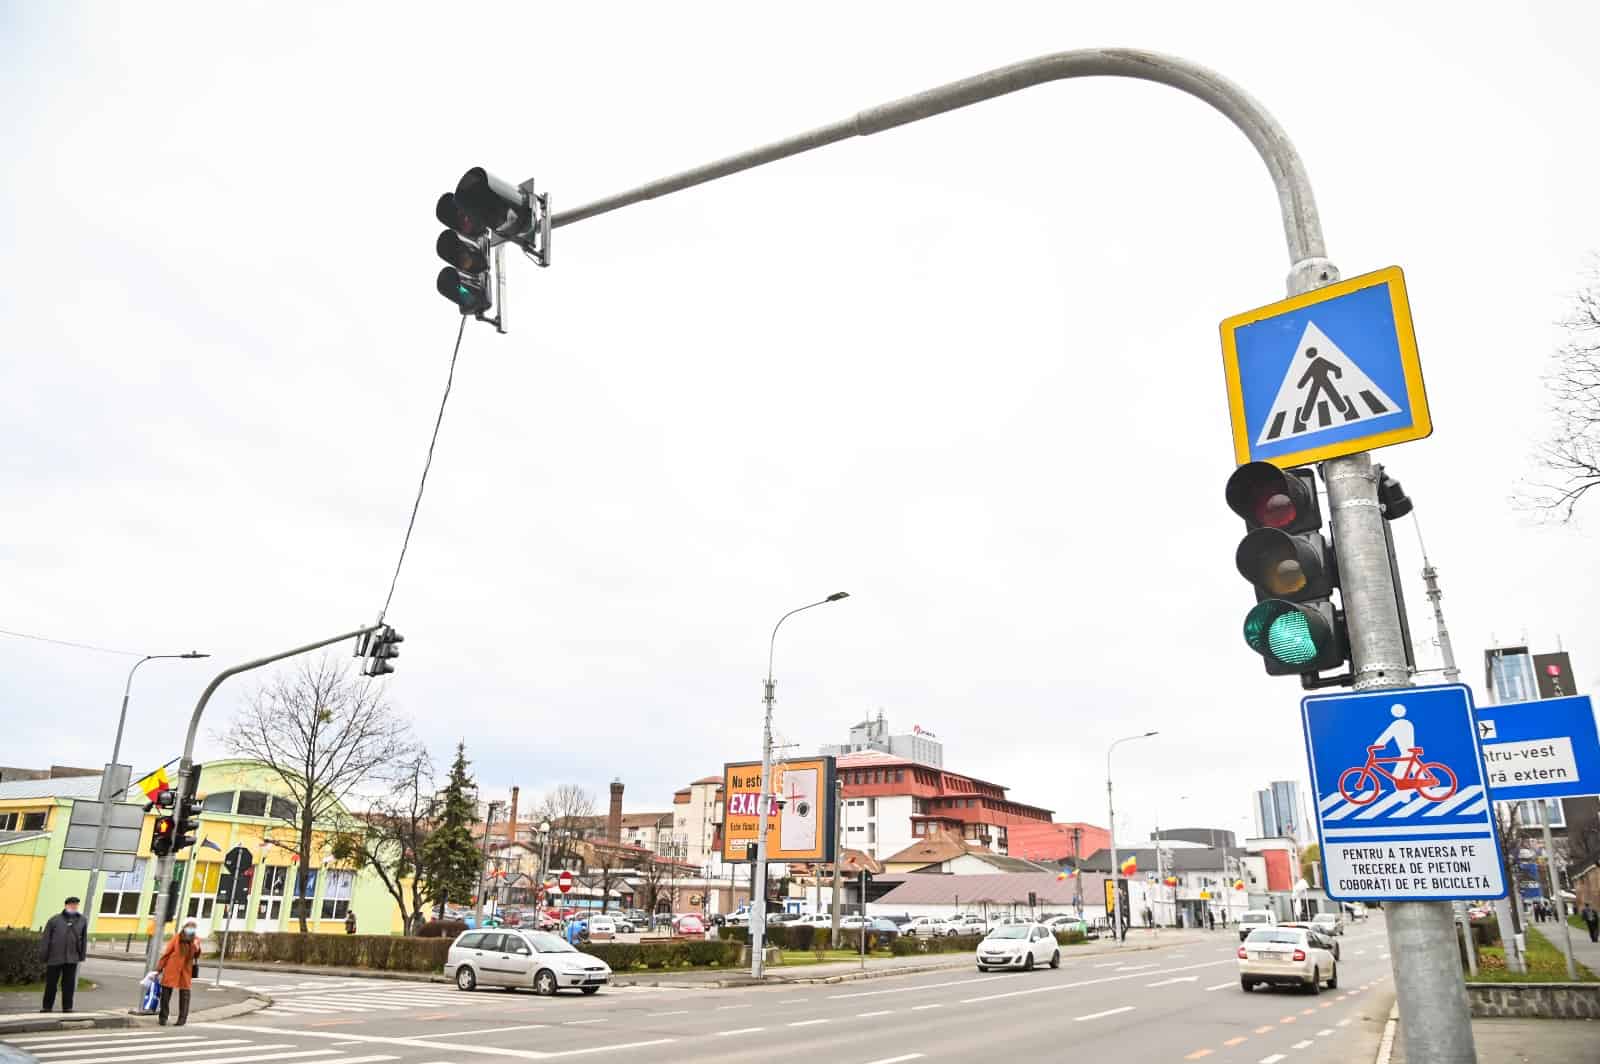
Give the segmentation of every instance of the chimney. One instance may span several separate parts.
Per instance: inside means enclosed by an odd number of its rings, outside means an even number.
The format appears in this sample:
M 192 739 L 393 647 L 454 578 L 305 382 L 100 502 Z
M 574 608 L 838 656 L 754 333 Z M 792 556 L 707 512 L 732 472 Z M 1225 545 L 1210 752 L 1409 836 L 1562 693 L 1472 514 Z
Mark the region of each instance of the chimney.
M 610 785 L 610 804 L 606 827 L 606 839 L 612 843 L 619 843 L 621 839 L 621 829 L 624 785 L 619 778 L 613 780 Z
M 511 789 L 508 820 L 506 826 L 505 837 L 507 845 L 514 844 L 517 840 L 519 791 L 519 787 L 514 785 Z

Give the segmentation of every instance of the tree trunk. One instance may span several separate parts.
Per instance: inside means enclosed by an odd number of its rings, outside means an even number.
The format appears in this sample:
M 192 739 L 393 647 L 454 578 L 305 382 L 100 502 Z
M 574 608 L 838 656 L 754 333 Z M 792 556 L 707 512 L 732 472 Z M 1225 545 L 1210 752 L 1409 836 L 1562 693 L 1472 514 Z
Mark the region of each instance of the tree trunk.
M 306 879 L 311 869 L 312 823 L 309 815 L 302 820 L 299 844 L 299 884 L 297 894 L 299 916 L 298 920 L 300 933 L 305 934 L 309 933 L 308 922 L 308 914 L 314 899 L 304 897 Z

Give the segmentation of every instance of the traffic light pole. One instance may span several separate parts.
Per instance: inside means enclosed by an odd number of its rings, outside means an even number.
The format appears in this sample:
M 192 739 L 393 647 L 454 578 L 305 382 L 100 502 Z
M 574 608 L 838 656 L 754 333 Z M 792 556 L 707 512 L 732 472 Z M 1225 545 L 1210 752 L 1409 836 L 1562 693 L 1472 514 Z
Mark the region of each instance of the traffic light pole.
M 188 727 L 179 766 L 175 809 L 181 811 L 187 798 L 192 797 L 186 793 L 193 764 L 193 751 L 201 718 L 212 695 L 226 679 L 294 656 L 350 639 L 355 639 L 385 627 L 381 624 L 374 624 L 265 657 L 243 663 L 220 672 L 203 691 L 193 711 Z M 146 971 L 154 971 L 164 943 L 166 921 L 176 915 L 167 911 L 167 886 L 174 872 L 177 854 L 170 852 L 157 860 L 154 889 L 156 893 L 155 921 L 146 952 Z
M 1253 144 L 1272 175 L 1291 262 L 1287 285 L 1292 296 L 1338 281 L 1339 273 L 1327 257 L 1311 184 L 1301 160 L 1279 123 L 1245 91 L 1212 70 L 1180 58 L 1129 49 L 1091 49 L 1055 53 L 1003 67 L 856 113 L 836 123 L 678 173 L 552 216 L 554 229 L 858 136 L 866 136 L 1051 81 L 1094 76 L 1124 77 L 1164 84 L 1202 100 L 1227 117 Z M 1358 690 L 1410 685 L 1394 582 L 1390 572 L 1372 458 L 1364 452 L 1323 463 L 1337 545 L 1343 599 Z M 1456 955 L 1450 908 L 1445 902 L 1387 904 L 1390 951 L 1412 1059 L 1418 1064 L 1459 1064 L 1476 1060 L 1467 1001 Z

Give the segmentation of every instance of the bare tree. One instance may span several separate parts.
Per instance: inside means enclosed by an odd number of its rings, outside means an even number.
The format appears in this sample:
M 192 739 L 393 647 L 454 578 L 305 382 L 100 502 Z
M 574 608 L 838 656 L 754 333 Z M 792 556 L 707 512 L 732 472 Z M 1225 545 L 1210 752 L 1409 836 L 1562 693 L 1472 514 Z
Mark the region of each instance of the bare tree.
M 566 868 L 571 857 L 580 856 L 576 842 L 590 838 L 595 832 L 595 799 L 591 793 L 576 784 L 562 784 L 546 794 L 538 806 L 538 818 L 551 823 L 550 864 L 552 868 Z
M 425 908 L 425 879 L 421 869 L 421 854 L 439 810 L 433 760 L 425 747 L 416 746 L 401 760 L 383 772 L 381 779 L 391 789 L 373 799 L 365 812 L 347 817 L 341 824 L 332 849 L 337 859 L 349 861 L 358 869 L 372 868 L 395 901 L 401 916 L 402 927 L 408 934 Z
M 280 673 L 257 691 L 236 715 L 230 728 L 219 737 L 231 754 L 263 763 L 282 783 L 297 806 L 291 821 L 298 831 L 298 861 L 292 907 L 298 915 L 300 932 L 306 933 L 310 899 L 304 899 L 307 873 L 312 866 L 312 838 L 318 824 L 337 827 L 346 799 L 355 788 L 408 756 L 413 748 L 409 726 L 383 701 L 381 686 L 351 676 L 346 665 L 326 655 Z
M 659 910 L 661 901 L 666 900 L 668 912 L 675 909 L 675 893 L 670 873 L 673 866 L 671 860 L 652 856 L 640 864 L 637 875 L 638 892 L 642 903 L 641 907 L 652 916 Z
M 1552 426 L 1533 457 L 1541 472 L 1521 486 L 1515 501 L 1523 508 L 1537 511 L 1562 522 L 1572 521 L 1577 503 L 1600 482 L 1600 256 L 1589 265 L 1584 284 L 1575 296 L 1573 311 L 1560 322 L 1568 337 L 1555 356 L 1553 369 L 1544 377 Z
M 619 874 L 625 863 L 621 854 L 616 847 L 608 844 L 591 844 L 593 856 L 589 871 L 598 874 L 602 898 L 602 912 L 609 908 L 609 897 L 612 886 L 621 878 Z

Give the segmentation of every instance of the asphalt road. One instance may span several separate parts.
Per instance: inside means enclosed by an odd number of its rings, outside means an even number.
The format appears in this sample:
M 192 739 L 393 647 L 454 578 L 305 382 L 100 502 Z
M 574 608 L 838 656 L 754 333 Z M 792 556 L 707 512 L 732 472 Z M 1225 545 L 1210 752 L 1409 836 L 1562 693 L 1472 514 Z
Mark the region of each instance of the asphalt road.
M 1235 960 L 1236 936 L 1220 931 L 1206 941 L 1114 956 L 1068 957 L 1060 970 L 980 974 L 973 968 L 832 985 L 717 990 L 618 988 L 590 997 L 564 993 L 552 999 L 494 989 L 465 994 L 443 985 L 247 973 L 240 980 L 274 996 L 274 1007 L 233 1021 L 176 1028 L 18 1036 L 10 1040 L 45 1060 L 73 1064 L 381 1064 L 438 1064 L 582 1057 L 603 1060 L 740 1064 L 772 1052 L 818 1054 L 838 1064 L 973 1060 L 995 1055 L 1010 1061 L 1053 1061 L 1076 1058 L 1255 1064 L 1338 1064 L 1371 1058 L 1391 1001 L 1387 948 L 1381 918 L 1374 918 L 1344 935 L 1339 989 L 1319 994 L 1240 989 Z

